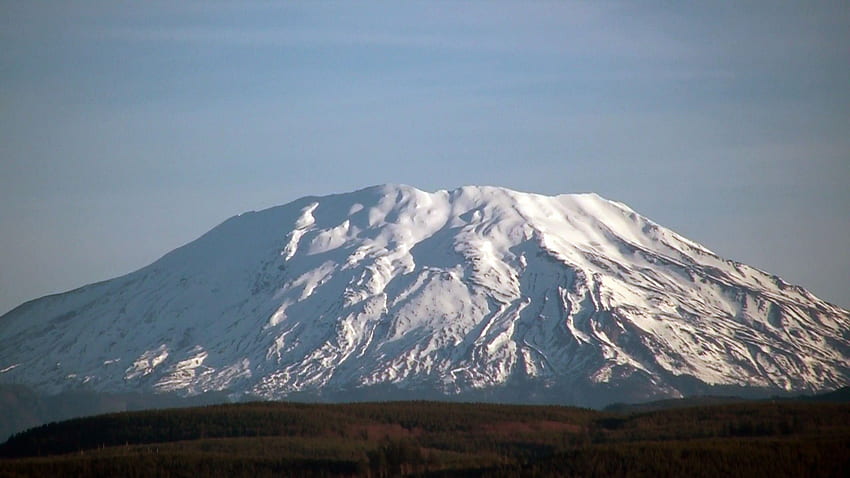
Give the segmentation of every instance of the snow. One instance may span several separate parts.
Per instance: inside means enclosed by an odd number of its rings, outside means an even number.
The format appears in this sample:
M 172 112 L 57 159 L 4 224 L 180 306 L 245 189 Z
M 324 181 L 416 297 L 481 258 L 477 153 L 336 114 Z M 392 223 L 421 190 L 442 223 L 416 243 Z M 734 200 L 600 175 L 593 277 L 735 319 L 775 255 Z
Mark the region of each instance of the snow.
M 0 318 L 0 380 L 54 392 L 85 384 L 93 389 L 174 391 L 188 395 L 216 389 L 277 399 L 295 391 L 348 388 L 385 383 L 416 387 L 426 383 L 447 394 L 505 384 L 518 374 L 545 381 L 608 383 L 633 373 L 647 374 L 657 389 L 678 396 L 671 378 L 687 374 L 707 384 L 770 386 L 783 390 L 811 390 L 846 385 L 850 376 L 850 313 L 760 270 L 720 258 L 706 248 L 655 223 L 625 206 L 594 194 L 536 195 L 502 188 L 472 186 L 430 193 L 407 186 L 381 185 L 345 194 L 306 198 L 281 206 L 231 218 L 196 240 L 133 274 L 26 304 Z
M 13 364 L 1 369 L 0 370 L 0 374 L 5 373 L 19 366 L 21 364 Z

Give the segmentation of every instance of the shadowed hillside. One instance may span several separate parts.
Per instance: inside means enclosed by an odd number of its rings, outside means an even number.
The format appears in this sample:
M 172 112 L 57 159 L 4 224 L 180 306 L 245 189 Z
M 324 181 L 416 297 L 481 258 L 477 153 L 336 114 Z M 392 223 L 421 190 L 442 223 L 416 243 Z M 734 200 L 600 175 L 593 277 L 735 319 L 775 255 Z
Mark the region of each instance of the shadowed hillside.
M 376 476 L 750 476 L 761 472 L 777 476 L 840 476 L 850 465 L 850 406 L 845 404 L 789 402 L 747 403 L 681 408 L 643 413 L 621 414 L 566 407 L 414 402 L 339 404 L 255 403 L 111 414 L 44 425 L 15 436 L 0 447 L 2 476 L 162 476 Z

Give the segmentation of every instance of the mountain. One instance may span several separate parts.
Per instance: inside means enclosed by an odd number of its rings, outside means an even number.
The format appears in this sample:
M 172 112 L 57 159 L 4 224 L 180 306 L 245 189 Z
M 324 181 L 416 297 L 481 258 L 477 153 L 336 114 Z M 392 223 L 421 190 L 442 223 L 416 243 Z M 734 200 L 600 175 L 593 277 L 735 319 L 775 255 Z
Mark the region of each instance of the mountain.
M 544 196 L 491 187 L 470 187 L 430 193 L 405 186 L 384 185 L 344 194 L 300 199 L 285 205 L 233 217 L 197 239 L 132 274 L 26 303 L 0 318 L 0 383 L 26 385 L 44 394 L 78 390 L 118 393 L 176 393 L 187 397 L 217 390 L 239 397 L 345 400 L 396 398 L 450 398 L 591 405 L 722 392 L 775 394 L 829 390 L 850 384 L 850 313 L 770 274 L 724 258 L 619 204 L 592 194 Z

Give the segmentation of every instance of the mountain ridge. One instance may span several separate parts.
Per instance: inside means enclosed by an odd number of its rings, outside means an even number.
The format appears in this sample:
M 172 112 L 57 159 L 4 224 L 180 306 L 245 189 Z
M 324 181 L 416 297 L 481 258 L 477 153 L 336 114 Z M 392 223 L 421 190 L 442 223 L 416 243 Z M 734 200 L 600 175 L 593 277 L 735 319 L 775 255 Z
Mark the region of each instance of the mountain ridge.
M 216 390 L 266 398 L 390 387 L 413 393 L 452 395 L 507 390 L 516 398 L 532 389 L 566 403 L 675 397 L 724 386 L 809 393 L 847 385 L 850 371 L 850 313 L 763 271 L 718 257 L 708 249 L 644 217 L 627 206 L 592 193 L 546 196 L 487 186 L 471 186 L 429 193 L 404 185 L 378 185 L 347 193 L 302 198 L 287 204 L 231 217 L 197 239 L 130 274 L 25 303 L 0 318 L 0 383 L 22 383 L 51 394 L 81 386 L 100 391 L 157 391 L 193 395 Z

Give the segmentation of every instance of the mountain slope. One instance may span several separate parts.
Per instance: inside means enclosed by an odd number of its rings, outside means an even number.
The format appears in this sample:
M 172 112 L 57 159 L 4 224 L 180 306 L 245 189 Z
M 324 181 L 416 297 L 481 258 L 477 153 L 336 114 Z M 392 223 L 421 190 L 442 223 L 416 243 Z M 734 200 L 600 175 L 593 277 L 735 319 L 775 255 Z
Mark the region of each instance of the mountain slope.
M 286 205 L 231 218 L 197 240 L 126 276 L 27 303 L 0 318 L 0 383 L 22 383 L 50 393 L 80 387 L 102 391 L 173 391 L 187 395 L 216 390 L 274 398 L 306 392 L 346 398 L 371 387 L 450 396 L 511 390 L 509 399 L 522 401 L 537 393 L 547 401 L 590 403 L 679 396 L 717 385 L 800 392 L 835 388 L 850 383 L 850 313 L 762 271 L 717 257 L 710 251 L 642 217 L 624 205 L 590 194 L 549 197 L 489 187 L 471 187 L 429 193 L 405 186 L 378 186 L 347 194 L 299 199 Z

